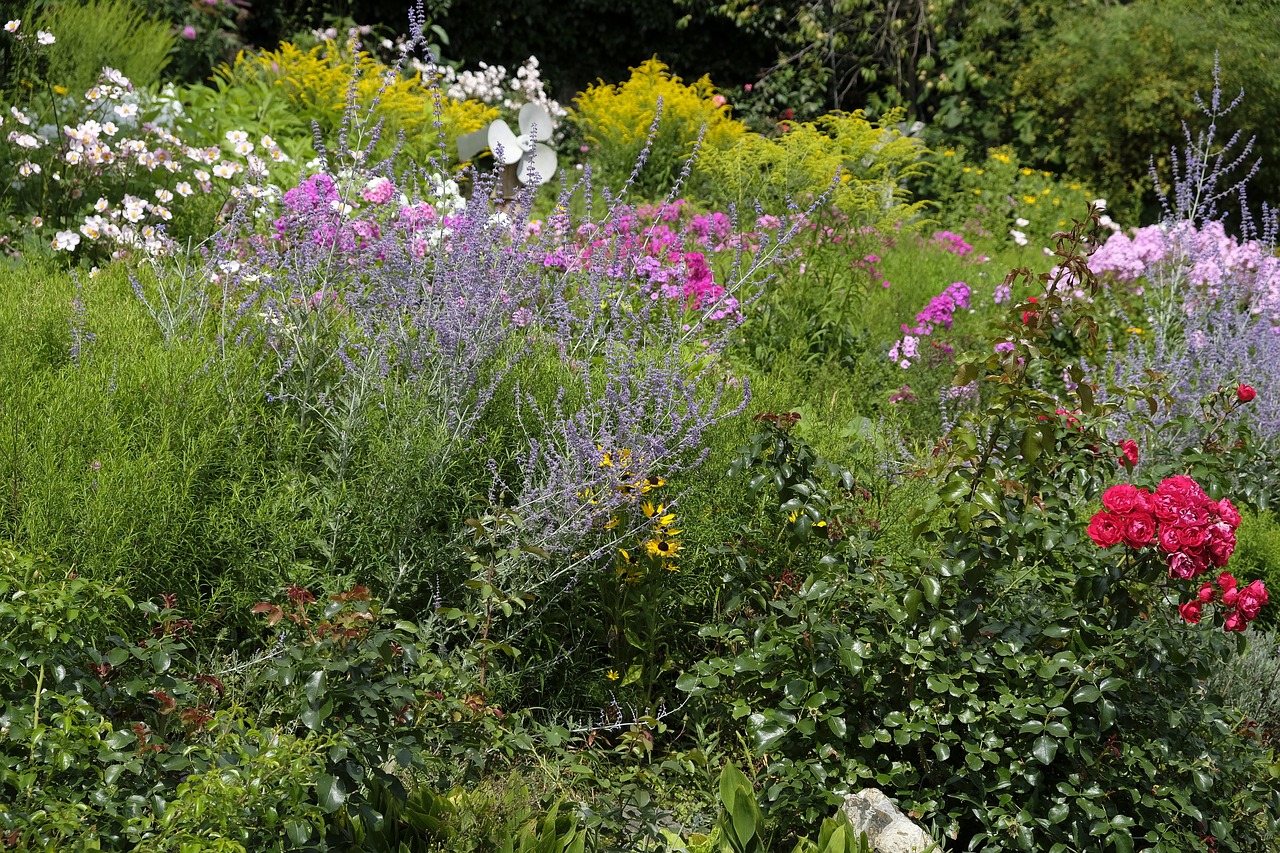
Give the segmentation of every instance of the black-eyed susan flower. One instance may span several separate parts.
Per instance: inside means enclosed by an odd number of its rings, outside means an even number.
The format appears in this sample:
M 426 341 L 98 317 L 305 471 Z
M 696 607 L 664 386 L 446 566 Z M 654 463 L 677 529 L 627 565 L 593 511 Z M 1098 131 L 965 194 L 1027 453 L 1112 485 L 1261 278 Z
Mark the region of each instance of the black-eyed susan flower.
M 679 542 L 673 539 L 661 538 L 654 538 L 646 541 L 644 546 L 647 553 L 654 557 L 661 559 L 668 559 L 673 558 L 679 549 Z

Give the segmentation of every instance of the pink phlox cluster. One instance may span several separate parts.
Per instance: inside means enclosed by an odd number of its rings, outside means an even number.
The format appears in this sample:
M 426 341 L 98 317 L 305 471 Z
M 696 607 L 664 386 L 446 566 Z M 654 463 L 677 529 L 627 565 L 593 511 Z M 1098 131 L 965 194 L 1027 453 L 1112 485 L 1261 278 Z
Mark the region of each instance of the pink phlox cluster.
M 970 308 L 971 289 L 964 281 L 952 282 L 941 294 L 932 298 L 926 308 L 916 316 L 917 326 L 902 325 L 903 338 L 892 345 L 889 352 L 890 359 L 906 370 L 919 355 L 919 338 L 931 335 L 938 326 L 950 330 L 953 326 L 955 310 Z M 950 355 L 952 349 L 946 345 L 934 343 L 934 349 Z
M 950 231 L 937 231 L 932 236 L 931 240 L 933 244 L 945 251 L 960 257 L 968 257 L 974 254 L 975 250 L 973 246 L 966 241 L 960 235 Z
M 1210 222 L 1198 229 L 1193 222 L 1184 221 L 1173 226 L 1153 225 L 1138 229 L 1131 236 L 1117 232 L 1090 258 L 1089 267 L 1096 274 L 1106 274 L 1121 282 L 1132 282 L 1157 270 L 1162 264 L 1181 263 L 1186 265 L 1186 278 L 1191 284 L 1206 288 L 1208 296 L 1216 296 L 1227 282 L 1243 280 L 1251 290 L 1250 310 L 1255 314 L 1265 314 L 1275 323 L 1280 323 L 1280 259 L 1271 254 L 1262 242 L 1255 240 L 1241 241 L 1227 233 L 1222 222 Z

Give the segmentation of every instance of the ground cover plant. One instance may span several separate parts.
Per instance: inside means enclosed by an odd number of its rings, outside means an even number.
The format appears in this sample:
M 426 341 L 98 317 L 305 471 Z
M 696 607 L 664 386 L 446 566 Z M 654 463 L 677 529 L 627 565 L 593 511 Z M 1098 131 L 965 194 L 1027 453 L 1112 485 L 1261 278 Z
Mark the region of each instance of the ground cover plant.
M 1030 168 L 1009 148 L 928 147 L 892 114 L 829 112 L 767 138 L 746 129 L 708 78 L 686 86 L 655 59 L 567 104 L 557 180 L 514 191 L 487 155 L 460 163 L 455 138 L 529 102 L 550 104 L 535 60 L 515 72 L 443 70 L 434 58 L 324 32 L 241 54 L 205 84 L 139 86 L 110 68 L 82 95 L 53 80 L 58 33 L 8 20 L 4 56 L 24 56 L 33 86 L 5 92 L 0 158 L 7 264 L 0 283 L 0 673 L 0 848 L 116 850 L 867 851 L 867 842 L 837 809 L 849 793 L 880 787 L 948 851 L 1270 851 L 1280 835 L 1274 589 L 1277 565 L 1275 219 L 1237 213 L 1252 161 L 1242 139 L 1222 139 L 1221 85 L 1204 102 L 1203 133 L 1188 129 L 1160 224 L 1126 229 L 1080 176 Z M 411 16 L 408 50 L 438 38 L 420 5 Z

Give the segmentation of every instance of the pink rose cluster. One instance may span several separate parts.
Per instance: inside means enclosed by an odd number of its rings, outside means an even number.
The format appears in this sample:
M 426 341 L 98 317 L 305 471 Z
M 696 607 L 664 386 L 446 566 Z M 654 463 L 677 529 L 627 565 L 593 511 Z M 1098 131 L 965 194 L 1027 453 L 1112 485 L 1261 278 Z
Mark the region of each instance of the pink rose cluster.
M 1242 632 L 1253 619 L 1257 618 L 1263 606 L 1268 603 L 1269 595 L 1262 580 L 1255 580 L 1243 588 L 1239 587 L 1236 579 L 1229 572 L 1222 572 L 1215 582 L 1205 582 L 1197 593 L 1197 597 L 1180 605 L 1179 610 L 1183 619 L 1190 624 L 1198 624 L 1202 617 L 1202 608 L 1206 604 L 1218 601 L 1221 606 L 1230 610 L 1225 620 L 1224 630 L 1230 632 Z
M 1104 509 L 1093 515 L 1088 528 L 1089 537 L 1102 549 L 1122 544 L 1137 550 L 1151 545 L 1166 557 L 1170 577 L 1187 580 L 1205 574 L 1210 567 L 1223 568 L 1237 545 L 1235 533 L 1242 519 L 1230 499 L 1212 500 L 1192 477 L 1178 475 L 1167 478 L 1158 485 L 1154 493 L 1127 483 L 1112 486 L 1103 495 Z M 1237 608 L 1228 618 L 1225 627 L 1229 631 L 1242 630 L 1268 599 L 1263 581 L 1256 581 L 1246 587 L 1245 606 L 1238 606 L 1244 591 L 1227 598 L 1225 590 L 1221 600 L 1224 605 Z M 1179 610 L 1188 622 L 1199 623 L 1200 607 L 1184 607 Z M 1213 595 L 1206 599 L 1204 587 L 1196 605 L 1215 600 Z

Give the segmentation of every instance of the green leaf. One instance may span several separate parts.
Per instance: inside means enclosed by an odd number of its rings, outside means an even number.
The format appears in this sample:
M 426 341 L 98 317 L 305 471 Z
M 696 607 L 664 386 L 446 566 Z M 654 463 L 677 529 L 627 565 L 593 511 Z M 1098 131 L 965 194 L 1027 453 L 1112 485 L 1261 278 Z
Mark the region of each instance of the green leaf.
M 1052 763 L 1056 755 L 1058 748 L 1058 741 L 1052 737 L 1046 735 L 1042 735 L 1033 743 L 1032 754 L 1035 758 L 1043 764 L 1047 765 Z
M 940 581 L 935 577 L 928 575 L 921 575 L 920 582 L 924 596 L 930 605 L 936 606 L 940 599 L 942 591 L 942 586 Z
M 1092 685 L 1085 685 L 1080 688 L 1074 693 L 1072 698 L 1074 703 L 1081 704 L 1088 704 L 1096 702 L 1101 696 L 1100 690 L 1096 687 Z
M 331 775 L 325 774 L 318 777 L 316 789 L 318 803 L 325 812 L 332 813 L 341 808 L 346 798 L 346 792 L 340 779 Z
M 324 689 L 326 681 L 326 674 L 324 670 L 318 670 L 309 674 L 306 679 L 304 689 L 304 694 L 309 703 L 314 704 L 320 694 Z
M 1192 769 L 1193 781 L 1197 789 L 1203 792 L 1207 792 L 1211 789 L 1213 782 L 1212 777 L 1204 771 L 1199 769 Z

